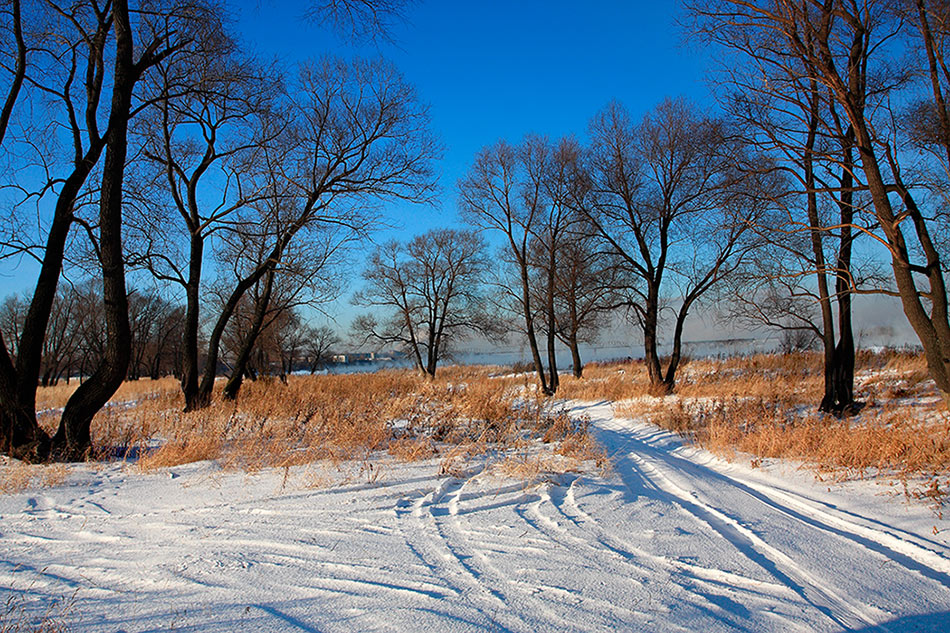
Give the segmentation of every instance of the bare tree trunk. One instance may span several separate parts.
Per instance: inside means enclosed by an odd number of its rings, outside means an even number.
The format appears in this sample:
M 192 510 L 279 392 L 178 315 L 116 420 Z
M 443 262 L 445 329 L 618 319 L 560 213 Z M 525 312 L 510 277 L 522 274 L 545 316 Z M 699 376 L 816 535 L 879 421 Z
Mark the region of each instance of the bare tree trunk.
M 648 293 L 646 305 L 642 313 L 643 325 L 644 360 L 646 364 L 651 387 L 663 393 L 670 393 L 669 387 L 665 382 L 658 350 L 658 322 L 659 298 L 655 286 L 651 285 Z
M 571 353 L 572 361 L 572 373 L 575 378 L 581 378 L 583 375 L 583 365 L 579 350 L 578 338 L 576 330 L 572 328 L 568 341 L 568 345 Z
M 127 149 L 127 133 L 132 104 L 132 95 L 139 71 L 133 61 L 133 41 L 126 0 L 115 0 L 113 9 L 116 40 L 116 57 L 112 105 L 106 138 L 107 146 L 103 173 L 100 204 L 100 257 L 103 279 L 103 296 L 107 336 L 104 358 L 90 380 L 81 385 L 66 404 L 57 432 L 53 439 L 53 453 L 62 458 L 76 460 L 86 458 L 91 447 L 90 427 L 93 417 L 115 392 L 125 377 L 130 357 L 130 331 L 122 245 L 122 191 Z
M 182 338 L 181 386 L 186 404 L 186 410 L 193 409 L 198 396 L 199 386 L 199 368 L 198 364 L 199 350 L 198 342 L 200 299 L 201 268 L 203 256 L 204 245 L 202 236 L 192 233 L 190 243 L 189 275 L 186 288 L 186 308 Z
M 216 322 L 209 339 L 206 363 L 198 390 L 192 400 L 186 400 L 185 411 L 197 410 L 206 407 L 210 404 L 213 387 L 217 372 L 217 366 L 221 340 L 226 326 L 244 293 L 257 282 L 267 269 L 262 267 L 254 274 L 240 281 L 232 292 Z
M 265 285 L 264 290 L 255 307 L 255 314 L 250 328 L 243 342 L 230 376 L 225 386 L 223 393 L 224 399 L 232 401 L 236 399 L 242 383 L 246 366 L 262 328 L 266 313 L 269 307 L 276 271 L 271 269 L 265 277 Z
M 541 384 L 542 392 L 546 395 L 554 395 L 549 385 L 541 357 L 534 324 L 534 316 L 531 311 L 530 294 L 530 288 L 528 274 L 527 263 L 523 260 L 519 262 L 522 287 L 522 305 L 524 314 L 525 326 L 525 333 L 528 340 L 535 368 Z
M 555 312 L 555 277 L 556 255 L 556 241 L 552 231 L 548 248 L 546 305 L 545 309 L 548 322 L 547 345 L 549 380 L 549 389 L 551 396 L 557 392 L 559 385 L 559 379 L 557 367 L 556 348 L 556 332 L 557 326 Z
M 826 394 L 821 406 L 821 411 L 829 411 L 838 415 L 855 409 L 854 389 L 855 348 L 853 339 L 852 316 L 852 288 L 851 269 L 853 234 L 852 226 L 854 213 L 853 200 L 853 173 L 854 164 L 852 151 L 853 133 L 850 127 L 843 140 L 843 162 L 841 184 L 842 193 L 839 204 L 842 225 L 836 269 L 836 282 L 835 286 L 838 308 L 838 341 L 834 349 L 830 385 L 826 374 Z
M 803 162 L 805 179 L 809 233 L 815 265 L 815 272 L 822 323 L 821 334 L 823 354 L 824 394 L 818 410 L 829 412 L 835 410 L 837 399 L 835 376 L 837 365 L 835 338 L 835 326 L 827 277 L 828 271 L 824 251 L 824 232 L 819 217 L 815 179 L 814 152 L 819 122 L 819 98 L 817 80 L 812 78 L 809 84 L 809 112 L 808 133 L 804 149 L 804 158 Z
M 2 354 L 4 363 L 9 365 L 8 385 L 0 385 L 0 392 L 9 387 L 8 393 L 0 393 L 0 434 L 13 442 L 4 451 L 32 461 L 48 458 L 49 437 L 37 424 L 35 414 L 36 391 L 40 376 L 43 347 L 61 272 L 67 238 L 73 221 L 73 209 L 75 200 L 93 167 L 98 161 L 106 140 L 95 137 L 95 129 L 89 129 L 90 145 L 83 156 L 75 161 L 72 172 L 63 182 L 57 198 L 47 238 L 39 275 L 17 348 L 15 367 L 4 346 Z M 0 135 L 5 134 L 8 121 L 25 72 L 25 50 L 21 32 L 19 14 L 20 4 L 17 0 L 14 4 L 14 29 L 18 47 L 18 60 L 13 83 L 0 118 Z M 107 24 L 101 21 L 99 31 L 89 38 L 90 56 L 101 56 L 107 32 Z M 101 83 L 86 86 L 90 109 L 97 104 Z M 17 447 L 18 440 L 27 442 L 21 447 Z

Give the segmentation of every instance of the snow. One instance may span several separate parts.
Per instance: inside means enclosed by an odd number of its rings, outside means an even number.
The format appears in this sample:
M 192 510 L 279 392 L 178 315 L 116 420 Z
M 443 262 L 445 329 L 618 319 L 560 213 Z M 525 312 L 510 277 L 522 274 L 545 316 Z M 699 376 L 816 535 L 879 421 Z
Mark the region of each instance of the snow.
M 950 527 L 923 504 L 907 503 L 894 488 L 872 482 L 827 483 L 785 462 L 773 461 L 760 468 L 724 461 L 644 422 L 616 417 L 609 403 L 576 405 L 572 413 L 586 416 L 614 460 L 613 473 L 549 474 L 529 483 L 506 478 L 477 464 L 457 477 L 439 478 L 437 459 L 406 464 L 382 457 L 375 468 L 268 470 L 253 475 L 224 471 L 208 461 L 146 474 L 126 464 L 75 466 L 64 484 L 0 496 L 0 602 L 17 595 L 38 618 L 58 599 L 73 604 L 64 617 L 75 630 L 134 633 L 150 631 L 515 631 L 948 631 L 950 622 Z

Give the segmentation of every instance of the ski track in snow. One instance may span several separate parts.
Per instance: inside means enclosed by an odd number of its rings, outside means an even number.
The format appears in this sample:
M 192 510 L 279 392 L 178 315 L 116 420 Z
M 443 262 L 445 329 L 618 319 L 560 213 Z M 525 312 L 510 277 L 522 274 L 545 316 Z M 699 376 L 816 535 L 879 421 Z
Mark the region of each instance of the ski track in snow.
M 867 482 L 827 488 L 805 474 L 726 463 L 649 424 L 615 417 L 609 404 L 577 404 L 572 413 L 587 416 L 616 464 L 607 478 L 581 474 L 553 475 L 534 485 L 500 478 L 476 468 L 461 477 L 437 478 L 435 461 L 412 464 L 386 463 L 382 481 L 318 489 L 282 488 L 280 473 L 224 473 L 208 462 L 177 467 L 165 473 L 141 474 L 120 465 L 79 468 L 60 487 L 0 497 L 0 601 L 15 593 L 25 598 L 31 613 L 40 614 L 55 600 L 72 597 L 76 604 L 67 616 L 76 630 L 117 633 L 157 631 L 506 631 L 524 633 L 546 631 L 877 631 L 894 633 L 950 630 L 950 552 L 945 531 L 932 535 L 930 510 L 879 494 Z

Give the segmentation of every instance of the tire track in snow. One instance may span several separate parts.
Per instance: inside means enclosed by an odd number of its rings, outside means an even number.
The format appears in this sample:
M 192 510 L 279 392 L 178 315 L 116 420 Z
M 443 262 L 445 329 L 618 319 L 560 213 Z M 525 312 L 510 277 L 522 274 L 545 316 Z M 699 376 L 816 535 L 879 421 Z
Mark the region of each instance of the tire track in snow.
M 595 517 L 585 512 L 575 500 L 575 489 L 580 477 L 574 477 L 567 489 L 551 488 L 551 506 L 580 533 L 572 537 L 593 554 L 621 560 L 636 566 L 646 577 L 637 582 L 659 584 L 658 578 L 667 578 L 663 599 L 690 606 L 697 611 L 711 617 L 727 626 L 729 630 L 752 632 L 758 630 L 759 623 L 750 623 L 747 618 L 752 611 L 766 612 L 780 630 L 812 631 L 793 613 L 770 612 L 776 603 L 787 604 L 797 596 L 785 583 L 763 581 L 740 574 L 690 563 L 683 560 L 652 553 L 619 537 L 615 530 L 605 529 Z M 650 507 L 645 507 L 637 513 L 641 521 L 649 522 Z M 609 568 L 608 573 L 624 573 Z
M 533 557 L 541 553 L 562 556 L 572 567 L 585 568 L 585 560 L 578 560 L 577 549 L 551 538 L 545 530 L 532 529 L 533 522 L 524 518 L 528 508 L 539 502 L 540 496 L 518 484 L 475 492 L 468 491 L 475 486 L 472 478 L 463 481 L 454 479 L 444 481 L 431 492 L 410 502 L 405 499 L 396 512 L 408 527 L 404 532 L 408 546 L 437 577 L 450 581 L 463 600 L 476 607 L 491 627 L 501 627 L 506 631 L 572 630 L 579 621 L 600 620 L 603 624 L 598 630 L 611 631 L 642 618 L 642 614 L 617 606 L 609 601 L 572 591 L 570 585 L 556 586 L 543 582 L 537 569 L 525 570 L 525 577 L 518 577 L 497 565 L 517 556 L 523 550 Z M 472 530 L 465 523 L 466 518 L 511 507 L 526 525 L 505 525 L 503 530 Z M 579 610 L 585 612 L 582 618 L 576 617 Z M 521 614 L 531 614 L 531 620 L 527 619 Z
M 784 584 L 758 580 L 747 576 L 715 568 L 710 568 L 680 560 L 653 554 L 622 539 L 603 528 L 597 520 L 582 509 L 575 499 L 575 486 L 580 477 L 573 477 L 569 486 L 561 495 L 551 494 L 552 505 L 566 520 L 570 521 L 583 533 L 582 542 L 588 543 L 593 551 L 605 550 L 627 559 L 635 558 L 649 560 L 655 567 L 660 568 L 672 576 L 679 574 L 687 575 L 690 580 L 713 583 L 717 585 L 746 591 L 751 598 L 776 599 L 787 599 L 792 592 Z M 600 548 L 591 545 L 596 543 Z
M 695 480 L 702 479 L 720 482 L 800 524 L 839 537 L 885 558 L 889 561 L 938 583 L 946 589 L 950 589 L 950 559 L 936 551 L 937 543 L 863 517 L 808 500 L 798 494 L 772 486 L 740 480 L 674 455 L 669 451 L 657 448 L 650 437 L 643 439 L 638 437 L 633 440 L 648 448 L 637 454 L 663 458 L 653 462 L 655 466 L 660 463 Z M 872 527 L 876 522 L 881 528 Z
M 509 600 L 517 593 L 520 601 L 529 601 L 548 618 L 545 629 L 554 630 L 570 630 L 578 620 L 574 615 L 578 610 L 586 612 L 586 621 L 593 617 L 604 621 L 611 629 L 642 617 L 638 612 L 586 593 L 582 595 L 564 586 L 555 586 L 535 576 L 524 580 L 512 577 L 494 565 L 488 557 L 478 552 L 499 546 L 498 534 L 485 534 L 483 543 L 474 543 L 476 534 L 462 529 L 458 521 L 454 520 L 444 523 L 446 537 L 467 544 L 461 548 L 474 552 L 472 562 L 485 577 L 489 577 L 496 586 L 502 587 Z M 589 557 L 580 557 L 576 541 L 568 543 L 557 535 L 556 525 L 545 526 L 556 530 L 543 529 L 527 516 L 534 511 L 544 523 L 544 518 L 538 508 L 549 501 L 548 491 L 553 484 L 545 483 L 532 488 L 530 494 L 525 488 L 525 484 L 517 484 L 494 491 L 492 495 L 518 492 L 518 496 L 512 504 L 515 514 L 521 518 L 526 527 L 516 538 L 517 545 L 505 544 L 509 550 L 525 550 L 524 541 L 542 545 L 546 556 L 563 555 L 575 569 L 588 569 L 594 566 Z M 491 503 L 465 508 L 458 501 L 480 501 L 481 495 L 463 495 L 459 489 L 449 507 L 457 510 L 451 514 L 455 517 L 501 507 L 506 504 Z M 636 581 L 625 574 L 611 577 L 634 588 Z M 597 560 L 596 569 L 606 571 Z M 528 539 L 528 531 L 534 529 L 534 536 Z
M 881 623 L 891 618 L 891 612 L 843 589 L 826 573 L 807 569 L 775 542 L 775 526 L 782 524 L 791 533 L 813 532 L 814 536 L 797 537 L 796 543 L 830 538 L 865 551 L 863 565 L 870 558 L 897 565 L 903 571 L 939 586 L 941 593 L 950 588 L 946 557 L 926 546 L 926 539 L 899 537 L 899 530 L 881 530 L 845 511 L 826 509 L 795 494 L 764 483 L 745 482 L 673 453 L 680 444 L 669 434 L 641 423 L 631 426 L 615 420 L 608 406 L 598 405 L 584 410 L 601 430 L 602 439 L 619 454 L 616 467 L 624 482 L 634 493 L 641 487 L 665 495 L 699 521 L 706 525 L 748 559 L 757 564 L 842 628 L 873 627 L 888 630 Z M 750 528 L 743 517 L 759 514 L 772 530 Z
M 669 495 L 671 499 L 698 520 L 707 525 L 747 558 L 767 571 L 778 580 L 845 630 L 861 628 L 868 625 L 873 626 L 887 614 L 877 614 L 877 618 L 858 608 L 828 585 L 807 572 L 789 556 L 731 517 L 714 507 L 699 500 L 698 496 L 680 487 L 653 465 L 639 455 L 629 454 L 629 459 L 642 474 L 657 483 L 658 487 Z
M 412 500 L 404 499 L 396 504 L 395 511 L 398 526 L 407 547 L 423 566 L 429 570 L 433 579 L 442 583 L 482 617 L 492 627 L 503 626 L 507 631 L 518 625 L 518 630 L 530 630 L 524 623 L 512 619 L 511 615 L 505 613 L 505 598 L 494 588 L 486 585 L 475 571 L 463 560 L 446 540 L 439 525 L 438 515 L 448 515 L 448 510 L 438 506 L 448 494 L 461 488 L 463 482 L 451 477 L 441 481 L 433 490 Z M 430 510 L 434 505 L 440 512 L 434 513 Z

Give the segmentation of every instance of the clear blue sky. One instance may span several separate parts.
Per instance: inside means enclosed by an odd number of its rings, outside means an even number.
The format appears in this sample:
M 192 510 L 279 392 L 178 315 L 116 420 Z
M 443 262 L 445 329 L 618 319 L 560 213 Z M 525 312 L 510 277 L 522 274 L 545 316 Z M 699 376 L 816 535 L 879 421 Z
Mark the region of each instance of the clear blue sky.
M 433 129 L 446 148 L 440 171 L 441 194 L 435 207 L 399 205 L 384 210 L 394 224 L 403 226 L 396 234 L 401 237 L 457 222 L 455 187 L 480 148 L 502 138 L 517 142 L 529 131 L 556 137 L 568 134 L 584 136 L 588 120 L 612 99 L 622 100 L 635 116 L 646 112 L 666 96 L 684 95 L 702 103 L 708 100 L 702 54 L 680 46 L 681 37 L 675 23 L 675 3 L 608 0 L 569 1 L 561 0 L 481 0 L 474 2 L 419 0 L 410 6 L 392 33 L 392 42 L 355 46 L 328 28 L 302 19 L 307 0 L 244 0 L 227 3 L 245 44 L 266 58 L 277 58 L 286 65 L 330 53 L 342 55 L 381 55 L 395 62 L 431 109 Z M 32 292 L 38 267 L 27 258 L 0 263 L 0 297 L 13 292 Z M 347 323 L 352 310 L 346 297 L 338 305 L 341 325 Z
M 502 138 L 515 142 L 530 131 L 555 137 L 568 134 L 583 136 L 589 119 L 612 99 L 623 101 L 634 115 L 646 112 L 666 96 L 684 95 L 700 103 L 708 99 L 703 76 L 705 67 L 703 56 L 680 45 L 681 38 L 674 21 L 676 3 L 609 0 L 568 1 L 556 0 L 454 2 L 442 0 L 420 0 L 407 9 L 404 21 L 396 24 L 391 43 L 353 48 L 326 28 L 301 20 L 306 1 L 247 0 L 233 5 L 240 32 L 262 54 L 291 62 L 325 54 L 381 54 L 395 62 L 431 109 L 434 130 L 447 148 L 441 167 L 442 203 L 436 208 L 393 208 L 391 214 L 410 233 L 456 222 L 455 186 L 480 148 Z

